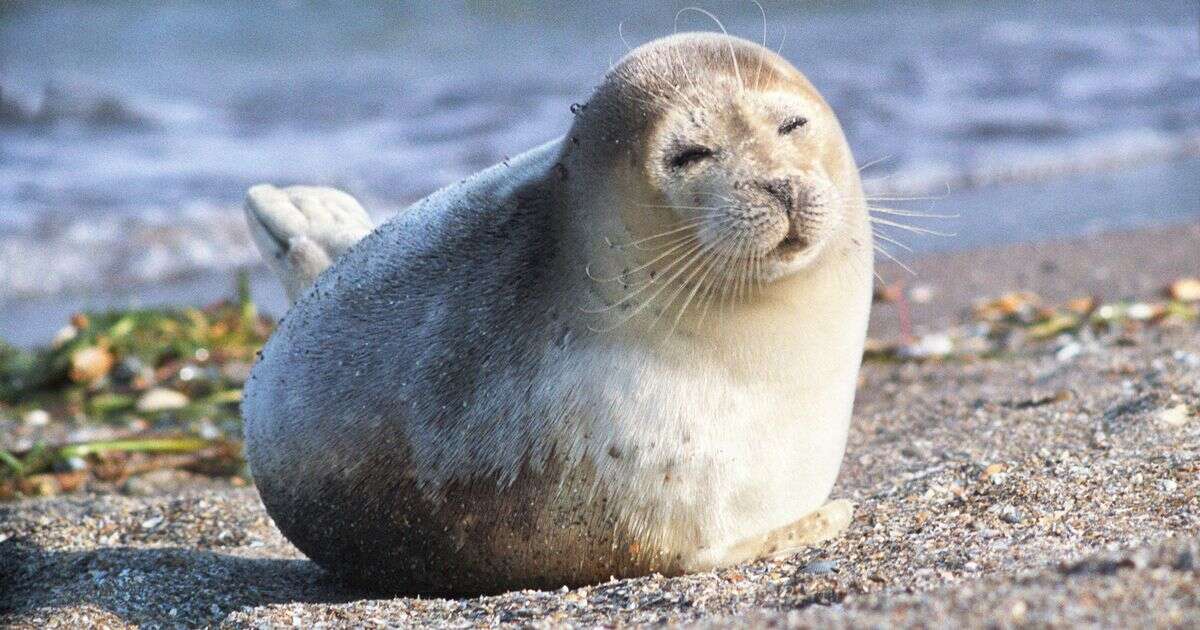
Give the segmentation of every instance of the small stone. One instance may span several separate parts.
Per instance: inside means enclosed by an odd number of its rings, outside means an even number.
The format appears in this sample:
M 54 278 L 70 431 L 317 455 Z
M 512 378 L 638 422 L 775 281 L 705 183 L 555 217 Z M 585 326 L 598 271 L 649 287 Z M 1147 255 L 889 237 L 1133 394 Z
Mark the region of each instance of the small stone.
M 158 516 L 146 520 L 141 523 L 141 528 L 145 530 L 153 529 L 159 526 L 165 520 L 163 516 Z
M 1176 280 L 1169 285 L 1167 292 L 1170 297 L 1175 300 L 1185 302 L 1195 302 L 1200 301 L 1200 278 L 1194 277 L 1187 277 Z
M 1157 419 L 1165 424 L 1174 427 L 1179 427 L 1188 423 L 1191 415 L 1187 404 L 1179 404 L 1172 407 L 1161 410 L 1157 415 Z
M 144 413 L 152 413 L 180 409 L 187 406 L 191 400 L 184 394 L 173 390 L 162 388 L 155 388 L 148 391 L 139 398 L 136 404 L 137 410 Z
M 823 561 L 815 561 L 810 563 L 803 568 L 803 572 L 813 574 L 827 574 L 837 571 L 838 567 L 838 562 L 835 560 L 825 560 Z
M 927 303 L 931 301 L 934 295 L 934 290 L 930 285 L 920 284 L 910 288 L 909 297 L 913 303 L 922 304 Z
M 1077 314 L 1084 314 L 1090 312 L 1095 308 L 1096 302 L 1095 298 L 1089 297 L 1079 297 L 1071 300 L 1066 303 L 1067 309 Z
M 1083 348 L 1078 342 L 1069 342 L 1061 347 L 1055 354 L 1056 360 L 1063 363 L 1070 362 L 1080 354 L 1082 353 Z
M 1130 305 L 1125 314 L 1131 319 L 1141 321 L 1150 319 L 1164 312 L 1161 306 L 1138 302 Z
M 1160 489 L 1165 493 L 1170 494 L 1174 493 L 1178 488 L 1178 483 L 1171 479 L 1162 479 L 1159 484 Z
M 88 346 L 75 351 L 71 356 L 69 376 L 73 382 L 84 384 L 95 383 L 108 374 L 114 365 L 115 360 L 111 352 L 106 349 L 95 346 Z
M 46 410 L 38 408 L 30 410 L 22 416 L 22 422 L 29 426 L 40 427 L 48 425 L 51 420 L 51 416 Z
M 940 333 L 922 336 L 916 343 L 901 348 L 901 355 L 907 358 L 923 359 L 928 358 L 940 358 L 949 355 L 953 350 L 953 342 L 949 336 Z
M 987 466 L 981 474 L 979 478 L 982 480 L 990 480 L 997 475 L 1003 474 L 1006 469 L 1005 465 L 1000 463 L 994 463 Z
M 1181 350 L 1176 350 L 1172 355 L 1175 360 L 1181 362 L 1186 366 L 1192 368 L 1200 368 L 1200 355 Z
M 1004 521 L 1011 524 L 1017 524 L 1021 522 L 1023 518 L 1019 510 L 1015 506 L 1007 505 L 1002 508 L 1000 515 L 1000 518 Z

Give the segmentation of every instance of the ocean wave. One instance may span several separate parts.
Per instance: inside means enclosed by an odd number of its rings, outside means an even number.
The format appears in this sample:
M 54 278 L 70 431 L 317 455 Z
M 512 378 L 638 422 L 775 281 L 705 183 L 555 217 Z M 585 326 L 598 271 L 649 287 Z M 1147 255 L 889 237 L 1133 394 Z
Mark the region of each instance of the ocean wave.
M 193 203 L 175 209 L 147 207 L 135 213 L 108 217 L 53 214 L 11 228 L 0 236 L 0 301 L 63 293 L 92 293 L 179 280 L 207 273 L 260 264 L 260 258 L 247 233 L 239 204 Z M 1106 139 L 1067 153 L 1024 156 L 1009 163 L 957 170 L 945 164 L 923 163 L 905 165 L 884 176 L 871 176 L 874 169 L 886 170 L 887 160 L 864 168 L 864 186 L 870 196 L 941 198 L 955 192 L 996 185 L 1039 182 L 1079 174 L 1132 168 L 1150 163 L 1200 157 L 1200 132 L 1170 139 L 1156 134 L 1128 135 Z M 401 209 L 397 206 L 376 206 L 369 209 L 376 220 L 383 221 Z
M 44 88 L 38 99 L 23 98 L 12 90 L 0 85 L 0 126 L 12 128 L 42 128 L 53 125 L 74 124 L 97 130 L 126 129 L 150 129 L 157 123 L 150 115 L 131 106 L 114 95 L 98 93 L 86 88 L 49 85 Z
M 1017 150 L 1004 158 L 969 169 L 931 162 L 909 164 L 885 176 L 873 177 L 864 172 L 864 187 L 871 196 L 912 196 L 933 195 L 997 185 L 1041 182 L 1075 175 L 1129 169 L 1148 164 L 1200 157 L 1200 130 L 1176 136 L 1168 136 L 1152 131 L 1119 134 L 1087 143 L 1067 151 L 1045 151 Z M 882 165 L 887 164 L 885 159 L 878 162 Z

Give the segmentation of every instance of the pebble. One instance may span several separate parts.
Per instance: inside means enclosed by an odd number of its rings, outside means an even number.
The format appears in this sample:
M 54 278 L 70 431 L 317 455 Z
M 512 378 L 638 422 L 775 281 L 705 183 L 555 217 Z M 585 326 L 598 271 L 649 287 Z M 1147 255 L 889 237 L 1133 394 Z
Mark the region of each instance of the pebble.
M 1187 278 L 1182 278 L 1172 282 L 1168 288 L 1168 293 L 1170 297 L 1176 300 L 1186 302 L 1193 302 L 1200 301 L 1200 278 L 1192 277 Z
M 835 560 L 812 561 L 802 569 L 803 572 L 813 574 L 827 574 L 837 571 L 838 567 L 838 562 Z
M 912 302 L 919 304 L 924 304 L 930 302 L 934 295 L 934 291 L 932 287 L 924 284 L 913 286 L 909 293 L 909 297 Z
M 1011 505 L 1006 505 L 1001 509 L 1000 518 L 1004 521 L 1011 524 L 1019 524 L 1023 519 L 1022 515 L 1016 507 Z
M 139 398 L 136 405 L 137 410 L 144 413 L 150 413 L 181 409 L 189 404 L 189 398 L 184 394 L 173 390 L 162 388 L 155 388 L 148 391 Z
M 25 413 L 22 417 L 23 423 L 29 426 L 40 427 L 48 425 L 52 419 L 50 415 L 45 409 L 33 409 Z
M 1172 355 L 1174 359 L 1182 363 L 1186 366 L 1192 368 L 1200 368 L 1200 355 L 1182 350 L 1175 350 Z
M 1055 359 L 1062 363 L 1070 362 L 1082 353 L 1083 348 L 1078 342 L 1069 342 L 1061 347 L 1055 354 Z
M 96 346 L 88 346 L 75 351 L 71 356 L 69 376 L 72 381 L 83 384 L 89 384 L 98 381 L 109 373 L 116 361 L 111 352 L 106 349 Z
M 908 358 L 938 358 L 948 356 L 953 350 L 953 342 L 949 335 L 938 333 L 923 336 L 915 343 L 901 349 L 901 355 Z
M 1188 423 L 1191 415 L 1187 404 L 1179 404 L 1172 407 L 1166 408 L 1160 411 L 1157 415 L 1157 419 L 1163 423 L 1173 427 L 1179 427 Z
M 1178 483 L 1171 479 L 1162 479 L 1159 484 L 1161 490 L 1165 493 L 1171 494 L 1175 492 L 1178 488 Z

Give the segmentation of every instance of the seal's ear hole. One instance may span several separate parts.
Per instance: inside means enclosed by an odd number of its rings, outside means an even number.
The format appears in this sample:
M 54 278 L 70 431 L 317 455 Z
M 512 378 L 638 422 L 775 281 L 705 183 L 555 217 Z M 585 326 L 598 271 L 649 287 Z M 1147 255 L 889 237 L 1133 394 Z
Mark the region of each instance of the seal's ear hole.
M 808 122 L 808 119 L 802 116 L 794 116 L 785 120 L 778 128 L 778 133 L 781 135 L 786 135 L 801 127 L 805 126 Z
M 683 148 L 676 152 L 669 158 L 668 163 L 669 167 L 676 170 L 681 169 L 692 164 L 711 158 L 715 155 L 715 151 L 711 148 L 700 145 L 692 145 Z

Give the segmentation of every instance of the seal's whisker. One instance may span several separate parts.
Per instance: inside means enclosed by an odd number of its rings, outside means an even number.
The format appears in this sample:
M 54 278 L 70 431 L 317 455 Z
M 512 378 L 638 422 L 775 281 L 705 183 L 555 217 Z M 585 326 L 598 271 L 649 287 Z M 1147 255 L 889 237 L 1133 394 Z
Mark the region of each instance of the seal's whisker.
M 635 290 L 627 294 L 622 298 L 603 308 L 595 310 L 591 309 L 580 309 L 584 312 L 590 314 L 601 314 L 622 306 L 633 299 L 648 287 L 660 282 L 659 278 L 652 278 L 649 282 L 645 283 Z M 691 248 L 668 263 L 661 271 L 660 276 L 670 270 L 681 261 L 686 259 L 704 246 L 704 242 L 696 242 Z
M 890 215 L 918 218 L 945 219 L 956 219 L 961 217 L 957 214 L 940 214 L 919 212 L 879 206 L 867 205 L 866 208 L 869 212 L 875 212 Z
M 697 191 L 693 194 L 702 195 L 707 195 L 716 197 L 736 206 L 738 203 L 736 200 L 716 193 L 704 191 Z
M 741 266 L 737 288 L 737 298 L 744 301 L 748 296 L 747 288 L 749 284 L 752 262 L 752 256 L 744 255 Z M 747 253 L 752 253 L 748 251 Z
M 668 338 L 672 335 L 687 309 L 691 304 L 717 260 L 725 240 L 730 237 L 727 233 L 713 242 L 704 262 L 703 261 L 697 271 L 703 270 L 684 302 L 679 309 L 673 323 Z M 697 275 L 693 273 L 681 287 L 685 286 Z M 676 299 L 672 296 L 672 302 Z
M 665 276 L 676 265 L 685 260 L 687 261 L 673 273 L 670 278 L 666 280 L 660 288 L 647 298 L 624 319 L 607 330 L 612 330 L 630 320 L 652 303 L 690 268 L 696 260 L 702 259 L 710 249 L 716 246 L 715 242 L 705 244 L 699 248 L 694 247 L 677 258 L 661 271 L 660 277 Z M 658 279 L 651 279 L 635 291 L 631 296 L 639 293 L 648 286 L 655 283 Z M 671 299 L 663 309 L 669 308 L 670 303 L 674 301 L 678 290 L 671 294 Z M 651 330 L 663 314 L 661 310 L 659 315 L 651 325 Z M 679 285 L 685 287 L 691 276 Z
M 716 288 L 721 281 L 727 281 L 729 263 L 738 246 L 739 235 L 734 234 L 727 244 L 720 250 L 719 255 L 713 266 L 719 270 L 709 285 L 701 299 L 703 307 L 697 325 L 702 325 L 713 302 L 716 298 L 717 294 Z
M 651 324 L 650 329 L 654 328 L 662 317 L 670 308 L 681 294 L 696 276 L 700 272 L 704 269 L 706 261 L 720 241 L 708 242 L 704 249 L 692 256 L 692 259 L 681 272 L 690 268 L 694 269 L 679 282 L 673 291 L 668 295 L 666 304 L 660 306 L 659 311 L 655 319 Z M 656 299 L 657 294 L 650 299 Z M 694 267 L 697 262 L 701 263 Z
M 762 254 L 756 253 L 754 258 L 755 260 L 755 272 L 754 276 L 755 282 L 755 288 L 761 290 L 764 286 L 764 279 L 762 271 L 762 264 L 764 257 Z
M 903 196 L 863 195 L 867 201 L 915 201 L 942 200 L 949 196 L 951 191 L 947 183 L 945 192 L 935 196 Z
M 621 20 L 618 24 L 618 33 L 619 37 L 626 48 L 627 52 L 632 51 L 634 47 L 630 45 L 625 36 L 623 32 L 623 26 L 625 20 Z
M 638 204 L 642 207 L 649 208 L 682 209 L 706 210 L 713 211 L 728 209 L 728 206 L 698 206 L 676 205 L 672 205 L 664 204 L 660 205 L 652 204 Z
M 611 244 L 611 240 L 608 241 L 610 245 L 619 249 L 623 249 L 655 240 L 701 225 L 712 217 L 706 216 L 690 218 L 674 224 L 667 230 L 654 235 L 619 245 Z
M 669 80 L 659 77 L 659 80 L 669 86 L 692 107 L 697 110 L 702 110 L 703 93 L 698 91 L 694 80 L 688 70 L 687 65 L 677 51 L 671 58 L 673 63 L 677 62 L 676 64 L 684 76 L 693 92 L 702 100 L 699 102 L 683 91 L 680 87 L 675 85 Z
M 688 238 L 689 235 L 686 234 L 682 236 L 673 236 L 665 243 L 657 244 L 653 246 L 644 246 L 639 243 L 634 245 L 634 248 L 640 251 L 655 251 L 674 244 L 680 240 Z M 715 216 L 710 216 L 706 217 L 702 217 L 699 222 L 684 227 L 692 229 L 705 225 L 709 220 L 719 218 Z M 718 226 L 724 222 L 718 219 Z
M 913 276 L 918 275 L 911 268 L 894 256 L 881 245 L 875 244 L 874 246 L 875 250 L 879 252 Z
M 702 242 L 681 254 L 662 269 L 658 278 L 651 278 L 620 300 L 605 308 L 597 311 L 583 310 L 593 314 L 602 313 L 620 305 L 639 294 L 647 287 L 658 282 L 661 277 L 667 273 L 682 260 L 702 255 L 701 250 L 709 245 Z M 674 281 L 682 270 L 690 266 L 690 262 L 668 279 L 664 286 L 668 285 Z M 635 315 L 645 306 L 644 302 L 630 316 Z M 660 288 L 650 299 L 654 299 L 663 289 Z M 700 240 L 697 236 L 694 240 Z
M 886 219 L 880 217 L 870 216 L 869 221 L 876 224 L 889 226 L 919 234 L 923 234 L 946 237 L 953 237 L 957 234 L 943 232 L 921 227 L 909 225 Z
M 868 168 L 884 162 L 891 159 L 893 156 L 889 155 L 883 157 L 872 160 L 858 167 L 858 171 L 861 173 Z
M 650 246 L 637 245 L 633 248 L 642 252 L 655 252 L 675 245 L 683 241 L 689 240 L 695 236 L 691 234 L 686 234 L 682 235 L 678 235 L 663 243 L 657 244 Z
M 765 10 L 759 0 L 752 0 L 762 15 L 762 36 L 761 45 L 765 48 L 767 45 L 767 19 Z M 756 71 L 755 86 L 754 88 L 757 92 L 761 87 L 761 80 L 762 72 L 765 56 L 759 54 L 759 60 L 758 67 Z
M 876 238 L 897 246 L 909 252 L 913 251 L 911 247 L 906 244 L 891 237 L 877 230 L 872 230 L 872 234 Z
M 728 37 L 728 33 L 722 22 L 712 13 L 700 7 L 690 6 L 682 9 L 675 15 L 675 31 L 678 32 L 678 21 L 680 16 L 685 12 L 691 11 L 698 12 L 708 17 L 713 20 L 723 33 Z M 733 46 L 733 38 L 727 39 L 727 41 L 735 76 L 739 87 L 744 91 L 744 81 L 738 64 L 736 52 Z
M 662 292 L 673 285 L 676 280 L 698 259 L 701 253 L 708 244 L 702 243 L 672 261 L 663 271 L 663 275 L 677 264 L 684 262 L 672 274 L 669 279 L 662 281 L 661 286 L 632 310 L 629 315 L 611 327 L 596 332 L 609 332 L 631 320 L 657 299 Z M 608 311 L 640 293 L 647 287 L 658 283 L 657 279 L 648 283 L 626 297 L 610 306 Z
M 608 278 L 601 278 L 597 277 L 592 274 L 590 261 L 585 267 L 585 273 L 589 279 L 597 282 L 606 283 L 629 278 L 633 274 L 653 265 L 662 259 L 683 247 L 685 247 L 692 241 L 698 239 L 694 234 L 689 236 L 663 253 L 644 264 Z
M 727 295 L 735 274 L 732 273 L 736 255 L 745 237 L 742 233 L 736 232 L 735 238 L 731 244 L 731 249 L 724 264 L 723 279 L 721 283 L 721 290 L 717 298 L 718 306 L 718 312 L 723 316 Z

